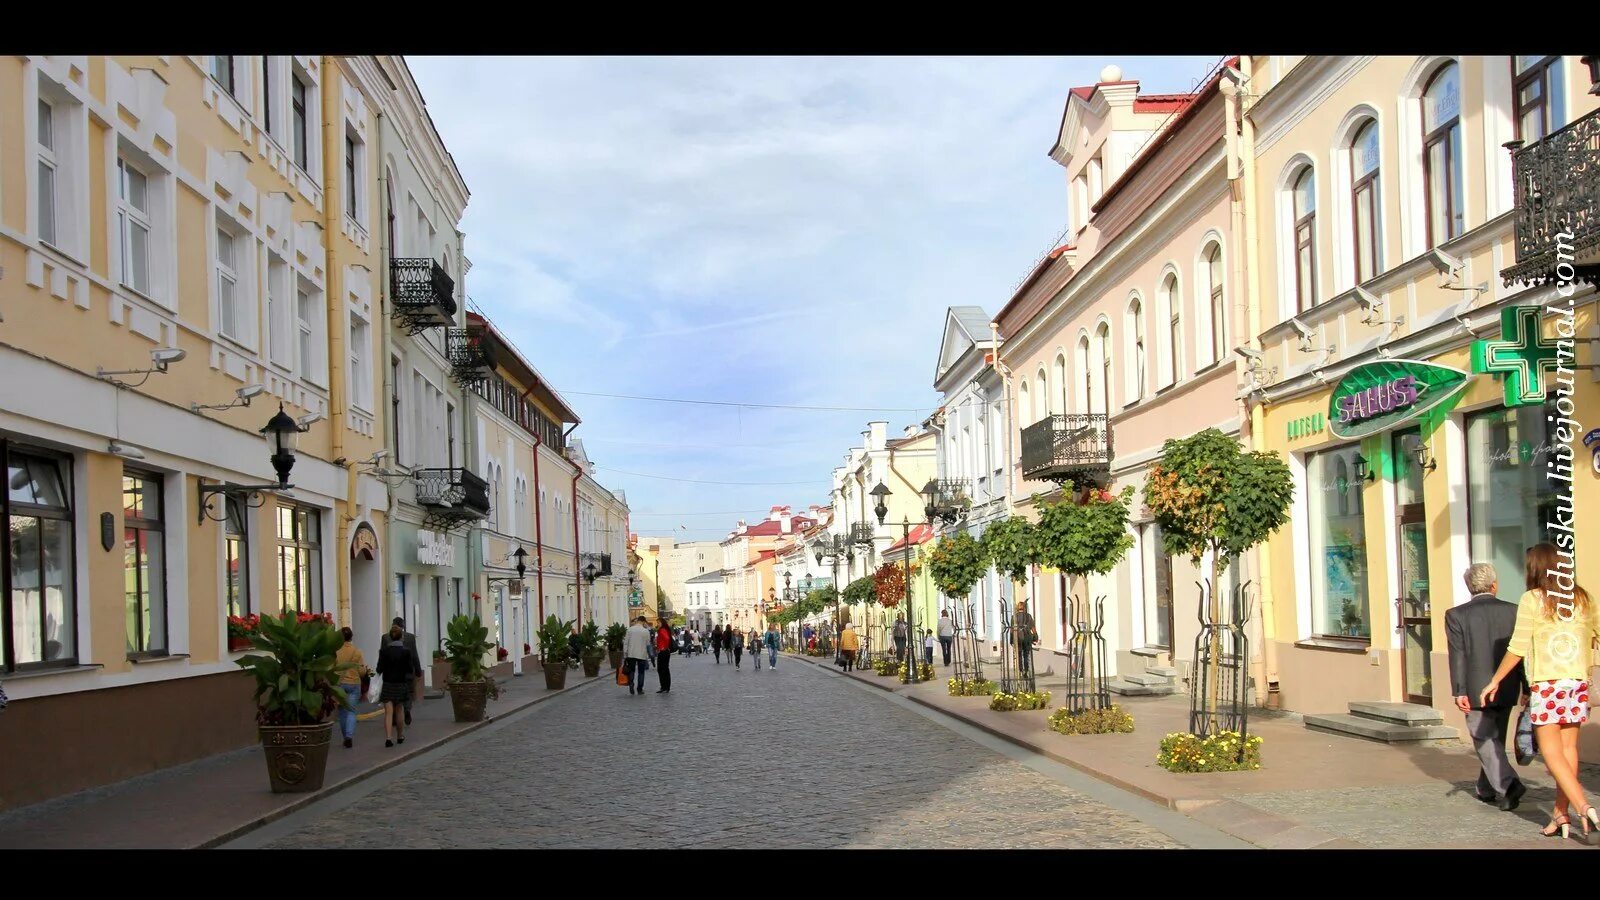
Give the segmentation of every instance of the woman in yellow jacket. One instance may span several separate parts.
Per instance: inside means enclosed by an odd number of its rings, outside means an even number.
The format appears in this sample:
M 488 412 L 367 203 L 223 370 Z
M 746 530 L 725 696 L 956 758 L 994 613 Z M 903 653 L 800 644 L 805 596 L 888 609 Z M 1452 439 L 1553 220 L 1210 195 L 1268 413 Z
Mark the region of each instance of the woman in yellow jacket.
M 854 667 L 856 656 L 859 649 L 859 638 L 851 626 L 847 622 L 844 626 L 839 638 L 840 653 L 844 661 L 844 671 L 849 673 Z
M 1541 756 L 1558 786 L 1552 820 L 1543 835 L 1568 837 L 1570 827 L 1569 806 L 1582 810 L 1583 831 L 1587 835 L 1593 826 L 1600 829 L 1600 812 L 1590 805 L 1577 778 L 1579 728 L 1587 719 L 1593 646 L 1600 635 L 1600 611 L 1571 575 L 1571 562 L 1562 571 L 1562 559 L 1553 543 L 1541 543 L 1529 549 L 1525 557 L 1526 592 L 1521 596 L 1514 631 L 1506 653 L 1492 681 L 1481 691 L 1481 704 L 1493 699 L 1502 680 L 1524 661 L 1530 697 L 1528 708 Z
M 356 705 L 360 698 L 362 677 L 370 672 L 365 663 L 364 656 L 354 643 L 352 629 L 347 626 L 342 629 L 344 644 L 337 650 L 335 661 L 337 665 L 349 665 L 340 672 L 339 685 L 348 698 L 348 705 L 339 710 L 338 717 L 343 737 L 343 746 L 350 749 L 353 745 L 353 738 L 357 720 Z

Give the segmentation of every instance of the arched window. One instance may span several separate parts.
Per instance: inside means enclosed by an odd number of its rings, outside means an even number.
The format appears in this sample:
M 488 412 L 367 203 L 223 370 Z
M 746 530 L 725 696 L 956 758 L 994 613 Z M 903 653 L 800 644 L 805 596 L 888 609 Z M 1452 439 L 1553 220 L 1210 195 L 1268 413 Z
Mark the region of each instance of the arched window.
M 1112 412 L 1111 399 L 1111 375 L 1112 355 L 1110 347 L 1110 328 L 1108 323 L 1102 322 L 1099 326 L 1096 333 L 1096 349 L 1100 371 L 1100 411 L 1108 415 Z
M 1070 395 L 1067 377 L 1067 364 L 1064 351 L 1057 354 L 1054 363 L 1054 385 L 1056 389 L 1052 398 L 1052 413 L 1066 413 L 1071 407 L 1069 400 Z
M 1132 366 L 1129 376 L 1128 394 L 1133 401 L 1144 400 L 1146 387 L 1146 363 L 1145 330 L 1141 300 L 1136 295 L 1131 301 L 1127 312 L 1128 322 L 1129 358 Z
M 1053 412 L 1047 377 L 1045 369 L 1042 365 L 1037 371 L 1035 379 L 1035 396 L 1037 407 L 1037 419 L 1042 420 Z
M 1205 282 L 1204 287 L 1207 295 L 1211 332 L 1211 360 L 1215 362 L 1223 359 L 1228 352 L 1227 345 L 1229 338 L 1223 284 L 1224 274 L 1221 248 L 1219 243 L 1211 243 L 1203 253 L 1203 263 Z
M 1081 412 L 1089 413 L 1098 412 L 1093 408 L 1094 386 L 1094 368 L 1091 361 L 1089 336 L 1083 335 L 1078 342 L 1078 356 L 1080 360 L 1078 384 L 1079 406 Z
M 1183 371 L 1181 317 L 1181 300 L 1177 275 L 1169 272 L 1162 282 L 1162 293 L 1165 303 L 1165 311 L 1169 318 L 1166 324 L 1167 331 L 1167 348 L 1170 383 L 1175 383 L 1181 379 Z
M 1428 246 L 1432 247 L 1462 234 L 1464 221 L 1461 147 L 1459 67 L 1453 62 L 1440 67 L 1429 80 L 1423 94 L 1423 156 L 1427 211 L 1426 216 Z
M 1355 259 L 1355 275 L 1357 283 L 1367 282 L 1381 270 L 1380 216 L 1381 210 L 1379 143 L 1379 130 L 1375 120 L 1368 119 L 1354 132 L 1349 149 L 1349 157 L 1353 211 L 1353 239 Z
M 1314 171 L 1307 165 L 1294 180 L 1292 188 L 1293 236 L 1295 281 L 1298 309 L 1303 312 L 1317 304 L 1315 242 L 1315 184 Z
M 1026 379 L 1022 379 L 1019 388 L 1019 422 L 1024 426 L 1032 424 L 1032 413 L 1029 387 Z

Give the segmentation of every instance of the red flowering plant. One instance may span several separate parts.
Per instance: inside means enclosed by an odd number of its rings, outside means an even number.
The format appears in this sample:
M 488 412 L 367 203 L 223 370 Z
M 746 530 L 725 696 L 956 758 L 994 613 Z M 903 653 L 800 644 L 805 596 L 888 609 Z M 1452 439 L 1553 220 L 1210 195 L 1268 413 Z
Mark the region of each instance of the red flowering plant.
M 344 640 L 341 633 L 332 627 L 330 615 L 297 616 L 290 610 L 279 615 L 260 619 L 251 643 L 258 652 L 245 655 L 235 662 L 255 677 L 259 724 L 270 726 L 295 726 L 319 724 L 325 721 L 337 710 L 349 706 L 349 701 L 338 684 L 341 673 L 353 665 L 337 663 L 336 655 Z
M 254 614 L 247 616 L 228 616 L 227 621 L 227 634 L 230 639 L 248 640 L 255 634 L 259 627 L 260 617 Z
M 499 661 L 503 661 L 507 659 L 509 654 L 505 647 L 499 647 L 497 650 L 497 658 Z
M 523 645 L 523 655 L 526 656 L 531 655 L 531 645 L 526 642 Z

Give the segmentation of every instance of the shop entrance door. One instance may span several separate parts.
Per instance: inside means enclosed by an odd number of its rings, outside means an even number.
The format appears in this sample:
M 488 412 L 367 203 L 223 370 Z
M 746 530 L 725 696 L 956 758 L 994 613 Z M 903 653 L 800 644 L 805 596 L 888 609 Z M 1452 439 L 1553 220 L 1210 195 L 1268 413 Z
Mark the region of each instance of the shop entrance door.
M 1432 627 L 1428 562 L 1428 543 L 1422 485 L 1425 470 L 1421 463 L 1426 457 L 1419 430 L 1412 429 L 1394 434 L 1392 446 L 1397 502 L 1399 596 L 1395 600 L 1397 630 L 1403 634 L 1403 685 L 1407 702 L 1432 705 Z

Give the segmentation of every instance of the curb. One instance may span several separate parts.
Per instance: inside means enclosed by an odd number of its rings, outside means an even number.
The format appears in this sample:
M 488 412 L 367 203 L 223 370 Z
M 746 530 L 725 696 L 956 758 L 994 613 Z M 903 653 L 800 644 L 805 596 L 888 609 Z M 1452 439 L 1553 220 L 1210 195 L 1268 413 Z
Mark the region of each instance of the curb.
M 454 732 L 436 741 L 396 756 L 379 765 L 305 795 L 299 799 L 256 819 L 232 828 L 226 832 L 195 845 L 188 849 L 211 849 L 231 841 L 300 810 L 418 756 L 446 745 L 491 724 L 520 713 L 541 703 L 604 680 L 603 674 L 573 686 L 539 696 L 513 710 L 498 716 L 487 716 L 481 721 Z

